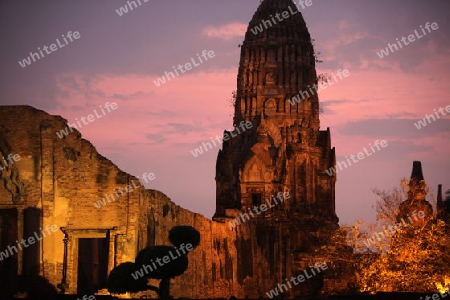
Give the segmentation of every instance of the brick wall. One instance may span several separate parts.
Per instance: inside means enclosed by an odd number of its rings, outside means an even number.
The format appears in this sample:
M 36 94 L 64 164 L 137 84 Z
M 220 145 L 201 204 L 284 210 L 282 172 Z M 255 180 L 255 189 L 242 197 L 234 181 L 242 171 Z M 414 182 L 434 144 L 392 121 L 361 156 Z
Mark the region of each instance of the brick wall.
M 63 280 L 63 264 L 67 266 L 66 293 L 76 293 L 78 278 L 78 238 L 107 238 L 109 243 L 108 270 L 123 262 L 133 261 L 138 251 L 149 245 L 170 245 L 167 232 L 175 225 L 189 225 L 201 232 L 201 245 L 189 254 L 189 266 L 186 273 L 172 280 L 172 295 L 176 297 L 205 298 L 251 297 L 256 298 L 263 295 L 294 272 L 294 255 L 290 251 L 292 242 L 291 238 L 300 236 L 301 228 L 288 231 L 287 223 L 263 218 L 250 220 L 232 230 L 226 222 L 231 219 L 224 218 L 214 221 L 180 207 L 160 191 L 146 190 L 142 187 L 133 188 L 140 183 L 137 178 L 122 171 L 108 159 L 99 154 L 90 142 L 81 138 L 81 134 L 75 130 L 63 139 L 57 137 L 56 132 L 68 126 L 66 120 L 58 116 L 53 116 L 28 106 L 0 106 L 0 151 L 20 154 L 21 160 L 13 165 L 16 171 L 1 175 L 19 187 L 21 204 L 13 204 L 11 192 L 0 183 L 0 209 L 14 208 L 18 210 L 18 235 L 20 239 L 23 231 L 23 211 L 30 207 L 41 212 L 41 226 L 56 225 L 58 230 L 40 241 L 39 266 L 40 275 L 48 279 L 55 287 Z M 119 187 L 124 190 L 128 186 L 133 187 L 130 192 L 98 208 L 93 205 L 107 195 L 114 195 Z M 22 274 L 22 254 L 18 253 L 17 273 Z M 63 244 L 67 233 L 67 250 Z M 12 181 L 14 172 L 19 175 Z M 68 260 L 64 261 L 65 252 Z

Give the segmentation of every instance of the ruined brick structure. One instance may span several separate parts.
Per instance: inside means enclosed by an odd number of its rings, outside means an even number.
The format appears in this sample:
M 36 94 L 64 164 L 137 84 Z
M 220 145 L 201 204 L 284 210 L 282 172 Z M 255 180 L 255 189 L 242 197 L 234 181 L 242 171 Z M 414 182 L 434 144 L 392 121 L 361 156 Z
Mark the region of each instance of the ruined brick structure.
M 397 220 L 406 219 L 412 215 L 413 211 L 423 211 L 425 214 L 425 218 L 414 222 L 416 225 L 423 226 L 429 219 L 433 217 L 433 208 L 429 201 L 426 200 L 426 196 L 429 190 L 422 170 L 422 165 L 420 161 L 414 161 L 410 178 L 408 182 L 408 186 L 407 199 L 400 203 L 398 217 L 397 215 Z M 446 199 L 443 198 L 443 193 L 442 184 L 438 184 L 437 190 L 436 207 L 436 216 L 450 225 L 450 189 L 447 193 Z
M 399 213 L 397 217 L 397 221 L 401 220 L 402 218 L 406 220 L 412 215 L 413 211 L 423 211 L 425 214 L 425 218 L 417 220 L 413 223 L 419 223 L 416 225 L 424 225 L 433 215 L 433 209 L 431 204 L 426 200 L 426 196 L 428 191 L 428 187 L 424 178 L 422 169 L 422 165 L 420 161 L 414 161 L 412 171 L 410 178 L 408 182 L 409 189 L 408 194 L 408 198 L 400 204 L 399 209 Z M 438 194 L 438 196 L 440 193 L 442 198 L 442 190 Z
M 0 252 L 16 244 L 16 240 L 28 239 L 43 228 L 54 225 L 57 231 L 0 260 L 0 289 L 16 290 L 19 275 L 39 275 L 63 292 L 86 294 L 104 289 L 108 273 L 122 262 L 133 261 L 139 250 L 151 245 L 169 244 L 168 232 L 174 225 L 189 225 L 201 232 L 201 244 L 189 256 L 189 268 L 185 273 L 173 280 L 171 292 L 174 297 L 203 298 L 260 297 L 280 283 L 315 263 L 312 251 L 337 225 L 334 192 L 336 177 L 326 175 L 325 170 L 334 165 L 335 155 L 330 143 L 330 130 L 319 131 L 319 106 L 317 94 L 312 92 L 299 103 L 291 106 L 289 99 L 317 83 L 314 52 L 309 34 L 301 14 L 297 13 L 256 35 L 248 31 L 242 47 L 234 121 L 236 125 L 249 120 L 254 127 L 226 141 L 217 161 L 217 207 L 214 221 L 179 207 L 161 192 L 143 189 L 137 178 L 122 171 L 109 160 L 99 154 L 91 143 L 81 137 L 81 133 L 76 130 L 61 139 L 55 133 L 67 127 L 67 120 L 27 106 L 0 106 L 0 162 L 12 155 L 19 154 L 21 159 L 0 170 Z M 262 20 L 270 20 L 270 15 L 296 9 L 292 0 L 263 0 L 248 27 L 259 26 Z M 228 222 L 281 191 L 291 196 L 282 203 L 234 228 Z M 319 276 L 289 290 L 287 296 L 302 295 L 332 283 Z M 93 205 L 105 196 L 114 194 L 121 195 L 98 209 Z M 129 192 L 122 195 L 117 192 L 128 188 Z
M 234 121 L 236 127 L 248 121 L 253 124 L 252 130 L 232 134 L 237 136 L 224 142 L 223 149 L 219 152 L 216 166 L 217 204 L 214 220 L 226 221 L 243 213 L 246 220 L 253 207 L 258 207 L 279 192 L 290 193 L 290 198 L 261 214 L 252 213 L 256 216 L 252 222 L 256 228 L 257 240 L 250 240 L 249 253 L 260 253 L 269 264 L 269 275 L 275 284 L 293 276 L 308 266 L 308 259 L 312 251 L 337 225 L 338 220 L 335 213 L 335 173 L 331 177 L 324 171 L 335 164 L 335 153 L 331 145 L 330 130 L 319 131 L 319 99 L 314 87 L 318 82 L 315 66 L 315 57 L 310 35 L 302 17 L 291 0 L 266 1 L 262 2 L 250 23 L 241 48 L 241 56 L 238 77 Z M 289 295 L 305 294 L 298 285 Z M 274 17 L 288 12 L 288 17 L 281 21 Z M 254 31 L 258 26 L 264 26 L 262 32 Z M 291 101 L 298 96 L 302 101 Z M 225 132 L 224 137 L 231 132 Z M 256 258 L 250 257 L 256 263 Z
M 109 271 L 122 262 L 133 261 L 139 250 L 149 245 L 169 244 L 168 232 L 174 225 L 191 225 L 201 232 L 201 244 L 189 256 L 189 267 L 185 274 L 172 281 L 172 296 L 196 298 L 246 296 L 244 279 L 238 272 L 237 248 L 242 247 L 236 240 L 237 234 L 229 229 L 228 225 L 215 222 L 179 207 L 161 192 L 143 189 L 137 178 L 122 171 L 109 160 L 99 154 L 90 142 L 83 139 L 77 130 L 60 140 L 55 133 L 67 126 L 67 120 L 27 106 L 0 106 L 0 161 L 12 154 L 19 154 L 21 159 L 0 172 L 0 251 L 8 250 L 8 246 L 16 246 L 18 253 L 12 248 L 12 253 L 0 260 L 0 291 L 16 290 L 19 275 L 39 275 L 47 279 L 54 287 L 59 286 L 66 293 L 86 294 L 103 289 Z M 40 238 L 40 228 L 56 225 L 57 231 L 20 250 L 15 242 L 34 237 L 36 232 Z M 114 194 L 119 188 L 124 190 L 135 185 L 139 187 L 111 201 L 106 201 L 106 205 L 98 209 L 93 205 L 105 196 Z M 247 228 L 242 227 L 239 234 L 243 239 L 250 240 L 252 236 Z M 249 289 L 253 296 L 257 293 Z
M 447 193 L 445 200 L 443 197 L 442 184 L 438 185 L 437 206 L 437 212 L 438 218 L 443 220 L 450 224 L 450 190 L 447 190 L 446 195 Z
M 263 1 L 250 23 L 241 50 L 241 57 L 237 83 L 234 123 L 238 126 L 242 121 L 254 123 L 253 130 L 248 130 L 224 142 L 223 150 L 218 155 L 216 178 L 217 184 L 217 217 L 225 216 L 225 209 L 243 209 L 279 191 L 289 191 L 293 196 L 284 208 L 290 212 L 311 216 L 318 215 L 336 223 L 334 189 L 336 177 L 327 175 L 325 170 L 334 165 L 335 155 L 331 146 L 329 130 L 319 131 L 319 105 L 318 96 L 313 87 L 317 82 L 314 51 L 309 32 L 300 13 L 295 14 L 274 26 L 270 27 L 255 35 L 251 30 L 278 13 L 289 12 L 296 7 L 291 0 L 278 0 L 276 1 Z M 290 99 L 299 95 L 306 98 L 291 106 Z

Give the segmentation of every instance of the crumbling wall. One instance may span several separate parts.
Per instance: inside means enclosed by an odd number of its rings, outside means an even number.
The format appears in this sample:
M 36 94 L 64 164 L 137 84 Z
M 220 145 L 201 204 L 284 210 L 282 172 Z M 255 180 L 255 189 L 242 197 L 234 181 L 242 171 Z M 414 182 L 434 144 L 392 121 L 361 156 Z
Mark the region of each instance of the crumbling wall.
M 0 106 L 0 131 L 2 143 L 7 145 L 5 151 L 20 155 L 21 159 L 13 164 L 18 176 L 19 182 L 23 187 L 19 203 L 13 203 L 13 194 L 4 187 L 4 179 L 0 185 L 0 204 L 3 209 L 12 208 L 18 211 L 18 237 L 23 238 L 24 210 L 35 207 L 40 213 L 42 227 L 55 225 L 57 230 L 39 241 L 39 273 L 55 286 L 63 282 L 66 293 L 77 293 L 77 280 L 78 238 L 95 237 L 109 237 L 109 270 L 122 262 L 133 261 L 138 251 L 148 245 L 168 245 L 168 231 L 175 225 L 189 225 L 201 232 L 201 244 L 189 256 L 189 267 L 186 273 L 173 280 L 172 293 L 175 297 L 245 297 L 244 286 L 257 284 L 258 280 L 250 280 L 251 275 L 255 273 L 253 263 L 259 260 L 251 241 L 253 237 L 245 225 L 231 231 L 229 224 L 216 222 L 182 208 L 173 202 L 161 192 L 143 189 L 137 178 L 122 171 L 109 160 L 99 154 L 90 142 L 81 138 L 81 134 L 75 129 L 65 137 L 59 138 L 56 132 L 67 127 L 67 120 L 27 106 Z M 23 255 L 20 251 L 16 256 L 19 262 L 16 275 L 23 273 Z M 67 256 L 65 281 L 63 274 L 64 257 L 65 251 Z M 125 190 L 128 186 L 134 188 L 122 196 L 118 189 Z M 245 262 L 241 262 L 240 251 L 244 251 Z M 115 195 L 114 199 L 110 197 L 105 200 L 105 195 Z M 63 243 L 66 236 L 67 250 Z

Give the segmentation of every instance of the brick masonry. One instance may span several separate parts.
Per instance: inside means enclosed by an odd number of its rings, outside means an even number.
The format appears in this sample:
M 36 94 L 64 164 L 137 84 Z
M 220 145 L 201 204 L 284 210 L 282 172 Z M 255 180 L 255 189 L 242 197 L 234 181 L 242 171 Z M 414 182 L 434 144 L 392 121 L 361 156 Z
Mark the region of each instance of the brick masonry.
M 3 217 L 7 209 L 17 210 L 17 239 L 23 238 L 25 212 L 31 208 L 40 212 L 41 218 L 32 230 L 55 224 L 59 230 L 40 241 L 39 261 L 35 267 L 55 287 L 62 282 L 64 259 L 64 231 L 67 235 L 67 260 L 66 293 L 77 293 L 77 279 L 78 238 L 107 238 L 109 245 L 108 270 L 123 262 L 133 261 L 138 251 L 148 245 L 168 244 L 168 232 L 174 225 L 190 225 L 201 232 L 201 245 L 189 254 L 189 267 L 186 273 L 172 280 L 172 295 L 176 297 L 207 298 L 228 297 L 257 297 L 272 289 L 283 274 L 276 271 L 278 263 L 275 259 L 277 251 L 284 251 L 276 244 L 270 249 L 262 249 L 259 244 L 265 237 L 261 232 L 258 240 L 252 232 L 258 232 L 257 222 L 250 222 L 231 231 L 229 224 L 214 221 L 180 207 L 159 191 L 139 188 L 98 209 L 93 204 L 107 194 L 113 194 L 118 187 L 123 189 L 133 181 L 138 185 L 139 179 L 122 171 L 109 160 L 98 153 L 92 144 L 83 138 L 77 130 L 62 139 L 57 137 L 56 132 L 67 126 L 66 120 L 58 116 L 53 116 L 29 106 L 0 106 L 0 147 L 3 157 L 11 153 L 20 155 L 21 159 L 3 172 L 0 187 L 0 212 Z M 7 259 L 17 260 L 17 268 L 7 270 L 11 276 L 24 273 L 24 256 L 21 252 Z M 12 202 L 14 193 L 18 194 L 18 203 Z M 7 190 L 6 184 L 15 187 Z M 268 274 L 266 270 L 272 270 L 273 274 Z M 17 178 L 12 180 L 14 172 Z

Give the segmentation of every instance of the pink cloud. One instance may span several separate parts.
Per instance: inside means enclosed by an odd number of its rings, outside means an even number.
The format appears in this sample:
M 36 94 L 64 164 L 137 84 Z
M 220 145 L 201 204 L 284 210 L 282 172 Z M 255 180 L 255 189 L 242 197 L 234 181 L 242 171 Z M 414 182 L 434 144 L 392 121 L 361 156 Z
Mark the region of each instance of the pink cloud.
M 50 113 L 61 115 L 71 123 L 80 118 L 92 114 L 93 110 L 109 102 L 117 102 L 118 109 L 97 120 L 81 128 L 83 137 L 96 142 L 97 145 L 109 146 L 119 137 L 124 144 L 147 142 L 156 147 L 155 141 L 159 145 L 184 144 L 185 153 L 200 141 L 207 141 L 212 136 L 221 135 L 224 129 L 232 127 L 232 108 L 227 100 L 231 98 L 231 91 L 235 89 L 235 82 L 236 70 L 234 68 L 227 70 L 221 70 L 205 73 L 206 72 L 188 73 L 177 77 L 158 88 L 153 82 L 158 76 L 117 75 L 119 76 L 103 75 L 88 78 L 79 74 L 64 74 L 58 81 L 58 87 L 61 92 L 58 100 L 60 107 Z
M 222 39 L 228 41 L 236 37 L 244 37 L 247 28 L 247 24 L 235 22 L 223 25 L 219 27 L 215 27 L 209 26 L 203 30 L 203 35 L 207 36 L 209 38 L 217 38 Z

